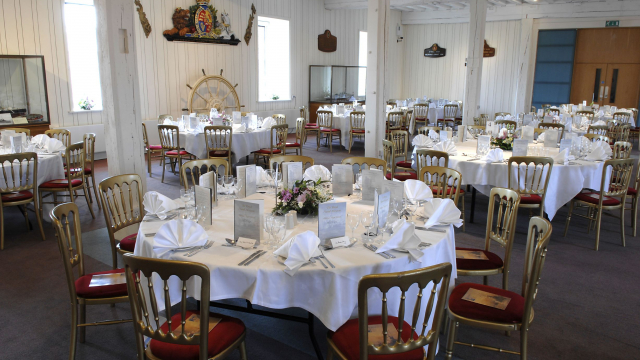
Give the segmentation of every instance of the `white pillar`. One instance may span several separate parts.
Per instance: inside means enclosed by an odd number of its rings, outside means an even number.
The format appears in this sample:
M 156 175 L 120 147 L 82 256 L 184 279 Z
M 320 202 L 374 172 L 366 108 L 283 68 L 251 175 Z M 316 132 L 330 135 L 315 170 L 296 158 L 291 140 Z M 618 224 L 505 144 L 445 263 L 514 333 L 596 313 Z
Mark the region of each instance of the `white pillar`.
M 473 117 L 477 116 L 480 102 L 481 86 L 483 55 L 487 6 L 487 0 L 469 0 L 470 8 L 470 18 L 468 48 L 466 82 L 464 98 L 464 113 L 463 115 L 464 123 L 468 125 L 473 124 Z
M 533 59 L 532 54 L 535 51 L 532 39 L 533 31 L 533 19 L 529 18 L 521 19 L 521 30 L 519 46 L 517 76 L 516 110 L 516 113 L 527 113 L 530 111 L 531 103 L 531 97 L 527 95 L 528 85 L 528 81 L 530 73 L 531 63 Z
M 129 0 L 96 0 L 96 5 L 98 20 L 98 34 L 100 67 L 104 110 L 104 120 L 105 138 L 109 175 L 134 174 L 140 175 L 142 179 L 142 186 L 146 191 L 146 171 L 142 137 L 139 89 L 135 45 L 134 29 L 137 24 L 137 15 L 134 9 L 133 2 Z
M 387 69 L 388 61 L 388 48 L 389 28 L 391 19 L 390 0 L 368 0 L 367 47 L 366 95 L 365 150 L 365 156 L 369 157 L 380 158 L 386 123 L 386 101 L 389 96 L 389 73 Z

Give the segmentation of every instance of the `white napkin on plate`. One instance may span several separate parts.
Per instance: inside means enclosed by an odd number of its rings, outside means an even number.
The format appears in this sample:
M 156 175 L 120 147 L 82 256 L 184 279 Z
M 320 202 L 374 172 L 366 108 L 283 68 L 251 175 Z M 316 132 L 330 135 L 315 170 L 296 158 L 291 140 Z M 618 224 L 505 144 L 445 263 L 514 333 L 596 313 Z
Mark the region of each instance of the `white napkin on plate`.
M 308 262 L 311 257 L 321 256 L 321 253 L 318 247 L 320 244 L 320 239 L 311 231 L 307 231 L 295 236 L 293 240 L 288 241 L 275 251 L 274 254 L 286 258 L 284 262 L 286 267 L 284 271 L 289 275 L 293 276 L 301 266 Z
M 233 124 L 232 128 L 234 133 L 242 133 L 246 132 L 246 128 L 244 125 L 240 124 Z
M 420 238 L 415 233 L 415 225 L 403 219 L 399 219 L 392 224 L 392 234 L 389 240 L 383 245 L 379 247 L 376 253 L 380 253 L 386 251 L 396 249 L 409 252 L 411 262 L 420 261 L 424 254 L 418 247 L 421 242 Z
M 481 158 L 481 161 L 484 161 L 488 163 L 500 162 L 504 161 L 504 154 L 503 150 L 499 148 L 495 148 L 495 149 L 490 150 L 486 155 Z
M 453 141 L 451 140 L 446 140 L 448 141 L 441 142 L 434 145 L 434 150 L 442 151 L 447 152 L 450 156 L 454 156 L 457 155 L 457 149 Z
M 45 149 L 48 153 L 52 153 L 62 151 L 64 151 L 66 148 L 63 143 L 59 140 L 54 138 L 49 138 L 45 144 Z
M 416 136 L 413 138 L 412 143 L 415 147 L 421 148 L 424 148 L 433 146 L 433 142 L 429 137 L 425 135 L 420 134 Z
M 49 136 L 48 136 L 44 134 L 40 134 L 35 136 L 31 139 L 31 143 L 34 144 L 35 144 L 40 147 L 44 147 L 47 142 L 48 142 Z
M 592 161 L 603 161 L 608 159 L 608 157 L 605 151 L 602 147 L 598 146 L 594 146 L 590 153 L 585 157 L 585 160 Z
M 451 199 L 434 198 L 426 201 L 423 208 L 424 214 L 428 219 L 425 223 L 424 227 L 428 229 L 429 228 L 436 225 L 447 225 L 452 224 L 458 228 L 462 226 L 461 211 L 459 210 Z
M 571 160 L 575 160 L 575 156 L 569 154 L 569 149 L 565 149 L 558 154 L 554 156 L 553 157 L 554 163 L 557 164 L 567 164 L 565 163 Z
M 161 226 L 154 237 L 153 248 L 158 257 L 161 258 L 172 250 L 178 248 L 196 246 L 204 246 L 208 237 L 203 227 L 193 220 L 180 219 L 178 220 L 172 220 Z
M 179 207 L 176 202 L 161 194 L 155 191 L 149 191 L 144 195 L 143 200 L 143 204 L 145 211 L 150 214 L 155 215 L 159 218 L 163 220 L 167 217 L 167 212 L 171 211 Z
M 303 177 L 304 180 L 311 180 L 316 181 L 320 179 L 324 181 L 331 181 L 331 173 L 325 166 L 321 165 L 314 165 L 305 170 Z
M 404 182 L 404 188 L 406 196 L 409 199 L 424 200 L 434 198 L 431 189 L 424 182 L 417 180 L 409 179 Z
M 269 117 L 265 118 L 262 124 L 262 128 L 266 129 L 270 129 L 272 126 L 277 125 L 277 123 L 272 117 Z
M 599 117 L 604 117 L 604 111 L 602 110 L 600 110 L 597 114 L 598 117 L 601 118 Z
M 270 186 L 272 183 L 269 179 L 267 175 L 266 170 L 261 167 L 262 166 L 256 166 L 256 185 L 262 187 L 266 186 Z

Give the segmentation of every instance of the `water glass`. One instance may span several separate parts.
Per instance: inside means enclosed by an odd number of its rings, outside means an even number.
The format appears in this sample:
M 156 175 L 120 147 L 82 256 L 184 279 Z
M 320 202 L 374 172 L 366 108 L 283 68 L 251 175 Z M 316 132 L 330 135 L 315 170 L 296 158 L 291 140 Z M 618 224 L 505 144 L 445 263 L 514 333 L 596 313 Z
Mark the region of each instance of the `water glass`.
M 282 183 L 282 173 L 280 172 L 273 172 L 274 194 L 275 192 L 276 194 L 280 185 L 281 187 Z
M 272 234 L 274 238 L 271 248 L 275 250 L 280 247 L 286 235 L 286 227 L 282 217 L 276 217 L 272 227 Z
M 405 209 L 408 214 L 410 220 L 412 219 L 415 214 L 416 210 L 417 212 L 418 202 L 417 203 L 416 199 L 407 199 L 405 202 Z
M 347 224 L 348 226 L 351 230 L 351 241 L 357 241 L 357 240 L 354 234 L 355 230 L 356 230 L 360 223 L 360 214 L 350 213 L 348 214 L 347 215 Z
M 367 241 L 370 241 L 370 234 L 371 230 L 375 223 L 375 215 L 373 211 L 363 211 L 361 214 L 361 222 L 364 227 L 365 227 L 366 231 L 366 235 Z
M 267 246 L 271 243 L 271 241 L 272 229 L 275 216 L 268 214 L 264 216 L 264 224 L 263 222 L 265 232 L 268 236 L 266 240 L 262 243 Z

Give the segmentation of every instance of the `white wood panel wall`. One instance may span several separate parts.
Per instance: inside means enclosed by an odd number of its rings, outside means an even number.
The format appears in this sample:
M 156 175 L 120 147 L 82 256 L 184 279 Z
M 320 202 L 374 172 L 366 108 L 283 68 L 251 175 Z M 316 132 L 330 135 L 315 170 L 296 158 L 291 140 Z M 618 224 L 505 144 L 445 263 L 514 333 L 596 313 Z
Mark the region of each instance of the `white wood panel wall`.
M 465 61 L 467 51 L 469 23 L 451 23 L 446 24 L 404 25 L 404 69 L 403 97 L 418 97 L 445 98 L 451 100 L 462 100 L 464 95 L 465 77 Z M 485 38 L 490 46 L 496 48 L 496 57 L 483 59 L 483 64 L 480 112 L 491 114 L 502 111 L 514 113 L 517 88 L 517 56 L 521 27 L 521 20 L 490 22 L 486 24 L 486 33 Z M 447 54 L 442 58 L 424 58 L 423 51 L 434 43 L 446 48 Z

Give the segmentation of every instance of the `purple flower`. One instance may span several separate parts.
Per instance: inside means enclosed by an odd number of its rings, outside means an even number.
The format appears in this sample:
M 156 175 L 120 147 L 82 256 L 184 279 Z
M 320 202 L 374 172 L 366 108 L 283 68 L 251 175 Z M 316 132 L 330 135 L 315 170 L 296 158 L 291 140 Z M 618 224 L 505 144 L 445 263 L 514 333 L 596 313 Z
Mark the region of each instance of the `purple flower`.
M 298 194 L 299 193 L 299 189 L 298 187 L 294 187 L 293 192 L 294 194 Z
M 298 196 L 296 201 L 300 203 L 304 203 L 306 200 L 307 194 L 306 192 Z
M 282 190 L 281 194 L 283 202 L 289 202 L 292 198 L 292 194 L 288 191 L 285 189 L 286 190 Z

